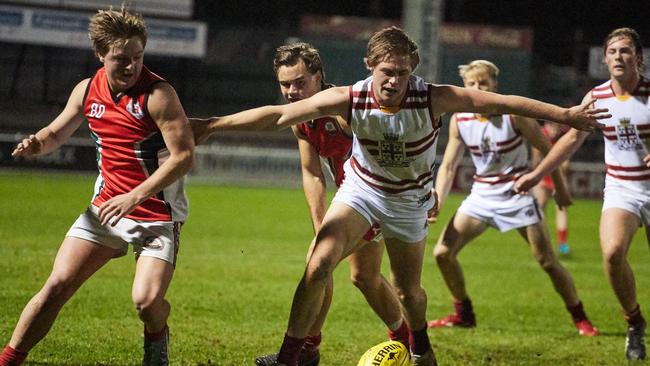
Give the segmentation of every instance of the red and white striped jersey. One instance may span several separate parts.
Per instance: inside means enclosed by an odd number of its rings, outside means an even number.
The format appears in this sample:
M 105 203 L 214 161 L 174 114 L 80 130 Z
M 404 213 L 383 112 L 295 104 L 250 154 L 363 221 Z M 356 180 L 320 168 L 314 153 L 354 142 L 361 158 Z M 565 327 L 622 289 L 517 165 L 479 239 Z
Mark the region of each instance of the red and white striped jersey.
M 526 172 L 528 168 L 528 152 L 522 136 L 518 130 L 513 126 L 511 115 L 498 115 L 487 118 L 479 117 L 473 113 L 455 113 L 458 130 L 461 138 L 467 147 L 476 170 L 472 192 L 476 192 L 482 196 L 499 195 L 505 194 L 511 191 L 517 178 Z
M 435 160 L 436 144 L 440 128 L 440 121 L 434 121 L 431 109 L 430 93 L 431 85 L 425 82 L 422 78 L 411 75 L 404 100 L 398 108 L 381 108 L 374 97 L 371 77 L 356 83 L 350 87 L 350 107 L 348 120 L 354 133 L 352 156 L 345 165 L 346 176 L 354 179 L 382 195 L 392 194 L 415 199 L 429 194 L 433 184 L 433 171 Z
M 352 144 L 352 137 L 342 129 L 336 117 L 327 116 L 303 123 L 297 125 L 298 130 L 303 136 L 314 148 L 318 153 L 321 160 L 325 162 L 331 173 L 334 179 L 336 186 L 339 187 L 344 179 L 344 163 L 350 156 Z
M 147 108 L 148 97 L 151 93 L 154 84 L 166 81 L 143 67 L 140 77 L 134 86 L 125 93 L 118 95 L 117 99 L 112 98 L 104 68 L 99 69 L 90 81 L 86 90 L 83 103 L 84 113 L 89 123 L 91 134 L 96 144 L 99 173 L 95 186 L 95 191 L 92 204 L 99 207 L 102 203 L 118 195 L 130 192 L 150 176 L 169 155 L 160 130 L 149 114 Z M 184 190 L 184 177 L 142 203 L 126 218 L 145 221 L 184 221 L 187 216 L 188 206 Z
M 650 168 L 646 167 L 643 157 L 649 154 L 648 145 L 650 138 L 650 81 L 642 77 L 635 91 L 629 96 L 616 96 L 611 86 L 611 80 L 604 83 L 592 89 L 591 96 L 596 99 L 595 108 L 608 108 L 613 117 L 599 121 L 606 126 L 603 130 L 605 148 L 606 178 L 606 183 L 613 181 L 633 191 L 646 192 L 650 191 Z

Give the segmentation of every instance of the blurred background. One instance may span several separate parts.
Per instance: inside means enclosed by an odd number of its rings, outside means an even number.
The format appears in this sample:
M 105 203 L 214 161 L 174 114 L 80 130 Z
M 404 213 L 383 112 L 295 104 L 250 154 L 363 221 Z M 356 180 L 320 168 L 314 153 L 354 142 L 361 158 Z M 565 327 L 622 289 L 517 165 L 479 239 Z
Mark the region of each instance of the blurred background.
M 222 115 L 261 105 L 282 103 L 272 66 L 273 50 L 282 44 L 298 40 L 309 41 L 321 51 L 328 82 L 346 86 L 367 76 L 363 61 L 367 40 L 374 31 L 390 25 L 402 26 L 419 43 L 422 61 L 416 72 L 432 82 L 462 85 L 456 66 L 480 58 L 490 60 L 500 66 L 499 91 L 506 94 L 518 94 L 565 106 L 577 104 L 589 89 L 607 79 L 608 75 L 602 63 L 602 41 L 611 30 L 624 26 L 635 28 L 647 45 L 650 38 L 650 0 L 593 1 L 473 0 L 329 0 L 325 1 L 251 0 L 136 0 L 128 2 L 130 8 L 143 14 L 151 32 L 144 64 L 174 85 L 189 117 Z M 13 160 L 9 154 L 19 138 L 46 125 L 61 111 L 74 85 L 101 66 L 92 52 L 86 35 L 89 16 L 100 8 L 119 7 L 122 1 L 78 0 L 17 0 L 0 3 L 0 167 L 15 169 L 34 168 L 96 172 L 95 155 L 87 127 L 82 127 L 68 145 L 53 154 L 35 159 Z M 196 166 L 190 179 L 223 183 L 301 186 L 299 161 L 295 140 L 290 130 L 273 133 L 223 133 L 198 149 Z M 604 179 L 602 137 L 595 133 L 574 157 L 569 184 L 578 197 L 597 197 L 601 196 Z M 473 170 L 467 161 L 457 175 L 455 188 L 462 190 L 470 186 Z M 443 130 L 438 146 L 439 154 L 443 154 L 447 130 Z

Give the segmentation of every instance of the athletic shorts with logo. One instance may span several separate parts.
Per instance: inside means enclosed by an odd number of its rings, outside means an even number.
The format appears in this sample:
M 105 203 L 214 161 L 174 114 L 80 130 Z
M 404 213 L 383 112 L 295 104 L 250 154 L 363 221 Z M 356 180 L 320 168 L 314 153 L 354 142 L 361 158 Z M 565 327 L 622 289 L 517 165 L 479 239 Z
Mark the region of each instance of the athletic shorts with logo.
M 539 208 L 535 199 L 530 195 L 522 195 L 516 194 L 502 195 L 487 197 L 483 196 L 473 191 L 461 204 L 457 211 L 487 223 L 502 232 L 535 224 L 543 219 L 543 214 Z
M 90 241 L 96 244 L 119 250 L 118 257 L 127 254 L 129 244 L 132 245 L 136 257 L 143 256 L 158 258 L 175 266 L 179 245 L 180 228 L 183 222 L 157 221 L 137 221 L 123 217 L 114 227 L 109 224 L 101 225 L 98 215 L 99 209 L 92 204 L 74 223 L 66 235 Z

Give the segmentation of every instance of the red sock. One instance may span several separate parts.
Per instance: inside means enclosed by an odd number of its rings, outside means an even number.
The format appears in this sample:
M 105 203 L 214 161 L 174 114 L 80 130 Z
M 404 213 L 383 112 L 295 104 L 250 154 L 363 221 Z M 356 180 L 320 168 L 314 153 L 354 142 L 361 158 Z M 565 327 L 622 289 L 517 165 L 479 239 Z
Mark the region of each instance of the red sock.
M 160 331 L 153 333 L 148 332 L 145 326 L 144 334 L 145 338 L 151 341 L 155 342 L 163 338 L 166 334 L 168 330 L 168 326 L 166 324 Z
M 0 366 L 17 366 L 21 365 L 23 361 L 24 361 L 28 354 L 27 352 L 18 351 L 8 345 L 7 345 L 0 355 Z
M 305 342 L 305 338 L 296 338 L 289 336 L 285 334 L 283 342 L 278 355 L 277 362 L 282 363 L 288 366 L 297 366 L 300 353 L 300 351 Z
M 402 320 L 402 323 L 400 327 L 394 331 L 388 330 L 388 335 L 389 339 L 394 341 L 398 341 L 404 344 L 408 350 L 409 344 L 410 330 L 406 321 Z
M 578 304 L 572 307 L 567 307 L 567 309 L 570 313 L 574 322 L 575 323 L 576 323 L 583 320 L 587 320 L 587 316 L 584 310 L 582 302 L 579 302 Z
M 423 329 L 419 330 L 411 330 L 410 342 L 411 348 L 412 353 L 418 355 L 422 355 L 426 353 L 431 347 L 427 332 L 427 325 Z
M 559 244 L 565 243 L 567 242 L 568 230 L 569 229 L 565 229 L 563 230 L 558 230 L 557 233 L 557 239 Z

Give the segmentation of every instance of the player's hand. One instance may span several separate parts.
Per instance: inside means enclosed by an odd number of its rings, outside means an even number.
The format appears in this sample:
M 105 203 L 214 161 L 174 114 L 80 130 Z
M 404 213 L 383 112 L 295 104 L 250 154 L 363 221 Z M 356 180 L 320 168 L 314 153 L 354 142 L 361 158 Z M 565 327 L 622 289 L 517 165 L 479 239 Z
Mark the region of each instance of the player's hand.
M 434 205 L 427 213 L 427 222 L 429 223 L 433 223 L 437 222 L 437 218 L 439 213 L 440 206 L 439 208 L 439 202 L 437 193 L 433 188 L 432 190 L 432 198 L 436 200 L 435 201 Z
M 610 111 L 606 108 L 595 109 L 594 106 L 595 99 L 591 99 L 580 105 L 572 107 L 568 109 L 568 119 L 567 124 L 576 129 L 586 131 L 592 131 L 596 129 L 602 129 L 605 125 L 598 122 L 599 119 L 610 118 L 612 115 L 606 112 Z
M 643 160 L 648 168 L 649 166 L 650 168 L 650 154 L 647 154 L 643 159 Z
M 538 177 L 538 176 L 534 171 L 523 175 L 519 177 L 516 181 L 513 189 L 515 193 L 525 195 L 534 187 L 540 182 L 542 177 Z
M 28 156 L 35 155 L 41 152 L 43 144 L 36 136 L 32 134 L 27 138 L 23 139 L 20 143 L 18 143 L 16 147 L 12 153 L 12 157 L 24 156 Z
M 112 227 L 116 225 L 120 219 L 124 217 L 133 211 L 137 207 L 140 202 L 130 193 L 127 193 L 116 196 L 105 202 L 99 207 L 99 217 L 101 225 L 105 225 L 109 222 Z

